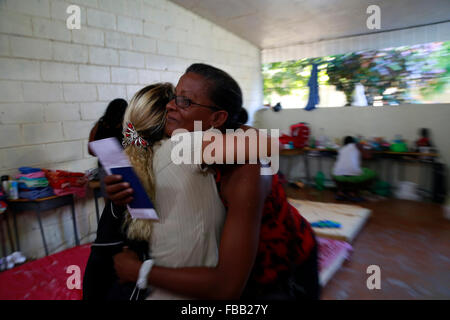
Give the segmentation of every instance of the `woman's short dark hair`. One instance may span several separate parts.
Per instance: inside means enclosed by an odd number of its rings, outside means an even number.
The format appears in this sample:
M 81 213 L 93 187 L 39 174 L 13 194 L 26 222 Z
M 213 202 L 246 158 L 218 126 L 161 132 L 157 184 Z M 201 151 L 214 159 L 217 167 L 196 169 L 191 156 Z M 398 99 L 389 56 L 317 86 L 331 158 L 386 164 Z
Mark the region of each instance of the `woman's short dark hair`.
M 209 92 L 209 97 L 216 106 L 228 112 L 228 118 L 224 125 L 227 128 L 235 128 L 239 127 L 241 112 L 243 101 L 242 92 L 237 82 L 226 72 L 210 65 L 200 63 L 196 63 L 188 67 L 185 73 L 191 72 L 202 76 L 210 83 Z
M 245 108 L 241 108 L 239 112 L 239 113 L 237 121 L 240 124 L 246 124 L 248 121 L 248 113 Z
M 351 143 L 355 143 L 355 141 L 353 137 L 351 136 L 346 136 L 344 139 L 344 145 L 346 145 Z
M 100 123 L 107 126 L 108 127 L 113 128 L 118 126 L 119 124 L 122 125 L 123 118 L 128 104 L 126 100 L 120 98 L 112 100 L 109 104 L 104 114 L 100 119 Z

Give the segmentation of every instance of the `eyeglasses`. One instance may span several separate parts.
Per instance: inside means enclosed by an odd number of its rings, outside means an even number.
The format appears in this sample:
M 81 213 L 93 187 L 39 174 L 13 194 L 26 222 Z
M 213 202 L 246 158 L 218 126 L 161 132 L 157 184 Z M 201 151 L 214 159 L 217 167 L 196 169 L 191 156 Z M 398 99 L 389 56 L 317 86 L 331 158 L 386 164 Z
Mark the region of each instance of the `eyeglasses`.
M 183 108 L 187 108 L 191 106 L 191 105 L 195 105 L 204 107 L 217 110 L 221 110 L 221 108 L 213 106 L 204 105 L 196 103 L 191 100 L 190 99 L 183 96 L 178 96 L 174 95 L 173 98 L 174 100 L 175 98 L 175 104 L 179 107 Z

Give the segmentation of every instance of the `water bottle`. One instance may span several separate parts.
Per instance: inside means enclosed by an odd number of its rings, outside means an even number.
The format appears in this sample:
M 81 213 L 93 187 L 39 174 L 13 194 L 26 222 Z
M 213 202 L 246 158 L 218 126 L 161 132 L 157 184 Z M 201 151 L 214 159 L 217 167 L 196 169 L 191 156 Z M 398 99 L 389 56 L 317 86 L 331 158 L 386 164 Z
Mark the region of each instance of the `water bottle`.
M 10 185 L 9 196 L 10 199 L 15 200 L 19 199 L 18 182 L 16 181 L 10 181 Z

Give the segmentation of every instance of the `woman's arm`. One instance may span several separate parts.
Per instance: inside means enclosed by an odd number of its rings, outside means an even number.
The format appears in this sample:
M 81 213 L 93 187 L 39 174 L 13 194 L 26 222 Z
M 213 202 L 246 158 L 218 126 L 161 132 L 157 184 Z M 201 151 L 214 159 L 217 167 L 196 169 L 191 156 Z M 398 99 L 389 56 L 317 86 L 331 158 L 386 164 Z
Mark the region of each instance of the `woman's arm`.
M 272 150 L 279 149 L 279 142 L 278 138 L 273 138 L 257 129 L 245 126 L 244 130 L 237 131 L 234 133 L 227 133 L 225 134 L 209 131 L 203 133 L 202 154 L 202 162 L 207 164 L 240 163 L 238 164 L 249 163 L 256 164 L 259 159 L 266 158 L 270 158 L 272 154 Z
M 151 271 L 148 278 L 149 285 L 159 287 L 179 294 L 197 298 L 216 299 L 230 299 L 239 298 L 245 286 L 254 263 L 258 247 L 261 218 L 264 201 L 270 189 L 271 181 L 271 176 L 260 176 L 260 165 L 244 165 L 234 168 L 224 190 L 224 195 L 229 207 L 220 242 L 218 266 L 211 268 L 205 267 L 169 268 L 154 266 Z M 119 253 L 114 257 L 116 271 L 120 279 L 124 281 L 136 281 L 141 262 L 131 256 L 129 252 Z

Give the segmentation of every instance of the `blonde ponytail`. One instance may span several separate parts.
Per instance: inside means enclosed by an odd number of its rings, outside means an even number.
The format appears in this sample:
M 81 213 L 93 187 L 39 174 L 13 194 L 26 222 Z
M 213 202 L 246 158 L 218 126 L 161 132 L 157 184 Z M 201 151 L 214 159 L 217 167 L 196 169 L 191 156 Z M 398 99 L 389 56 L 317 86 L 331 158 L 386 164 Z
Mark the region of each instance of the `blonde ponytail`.
M 154 203 L 155 197 L 155 180 L 152 168 L 153 150 L 153 145 L 163 138 L 166 118 L 166 105 L 172 98 L 174 91 L 173 85 L 169 83 L 159 83 L 145 87 L 136 93 L 131 100 L 124 116 L 123 128 L 127 128 L 130 122 L 141 139 L 145 140 L 147 146 L 143 147 L 129 139 L 124 139 L 125 152 L 128 156 L 145 190 Z M 132 219 L 128 211 L 123 226 L 129 239 L 142 240 L 150 241 L 152 229 L 152 220 L 142 219 Z

